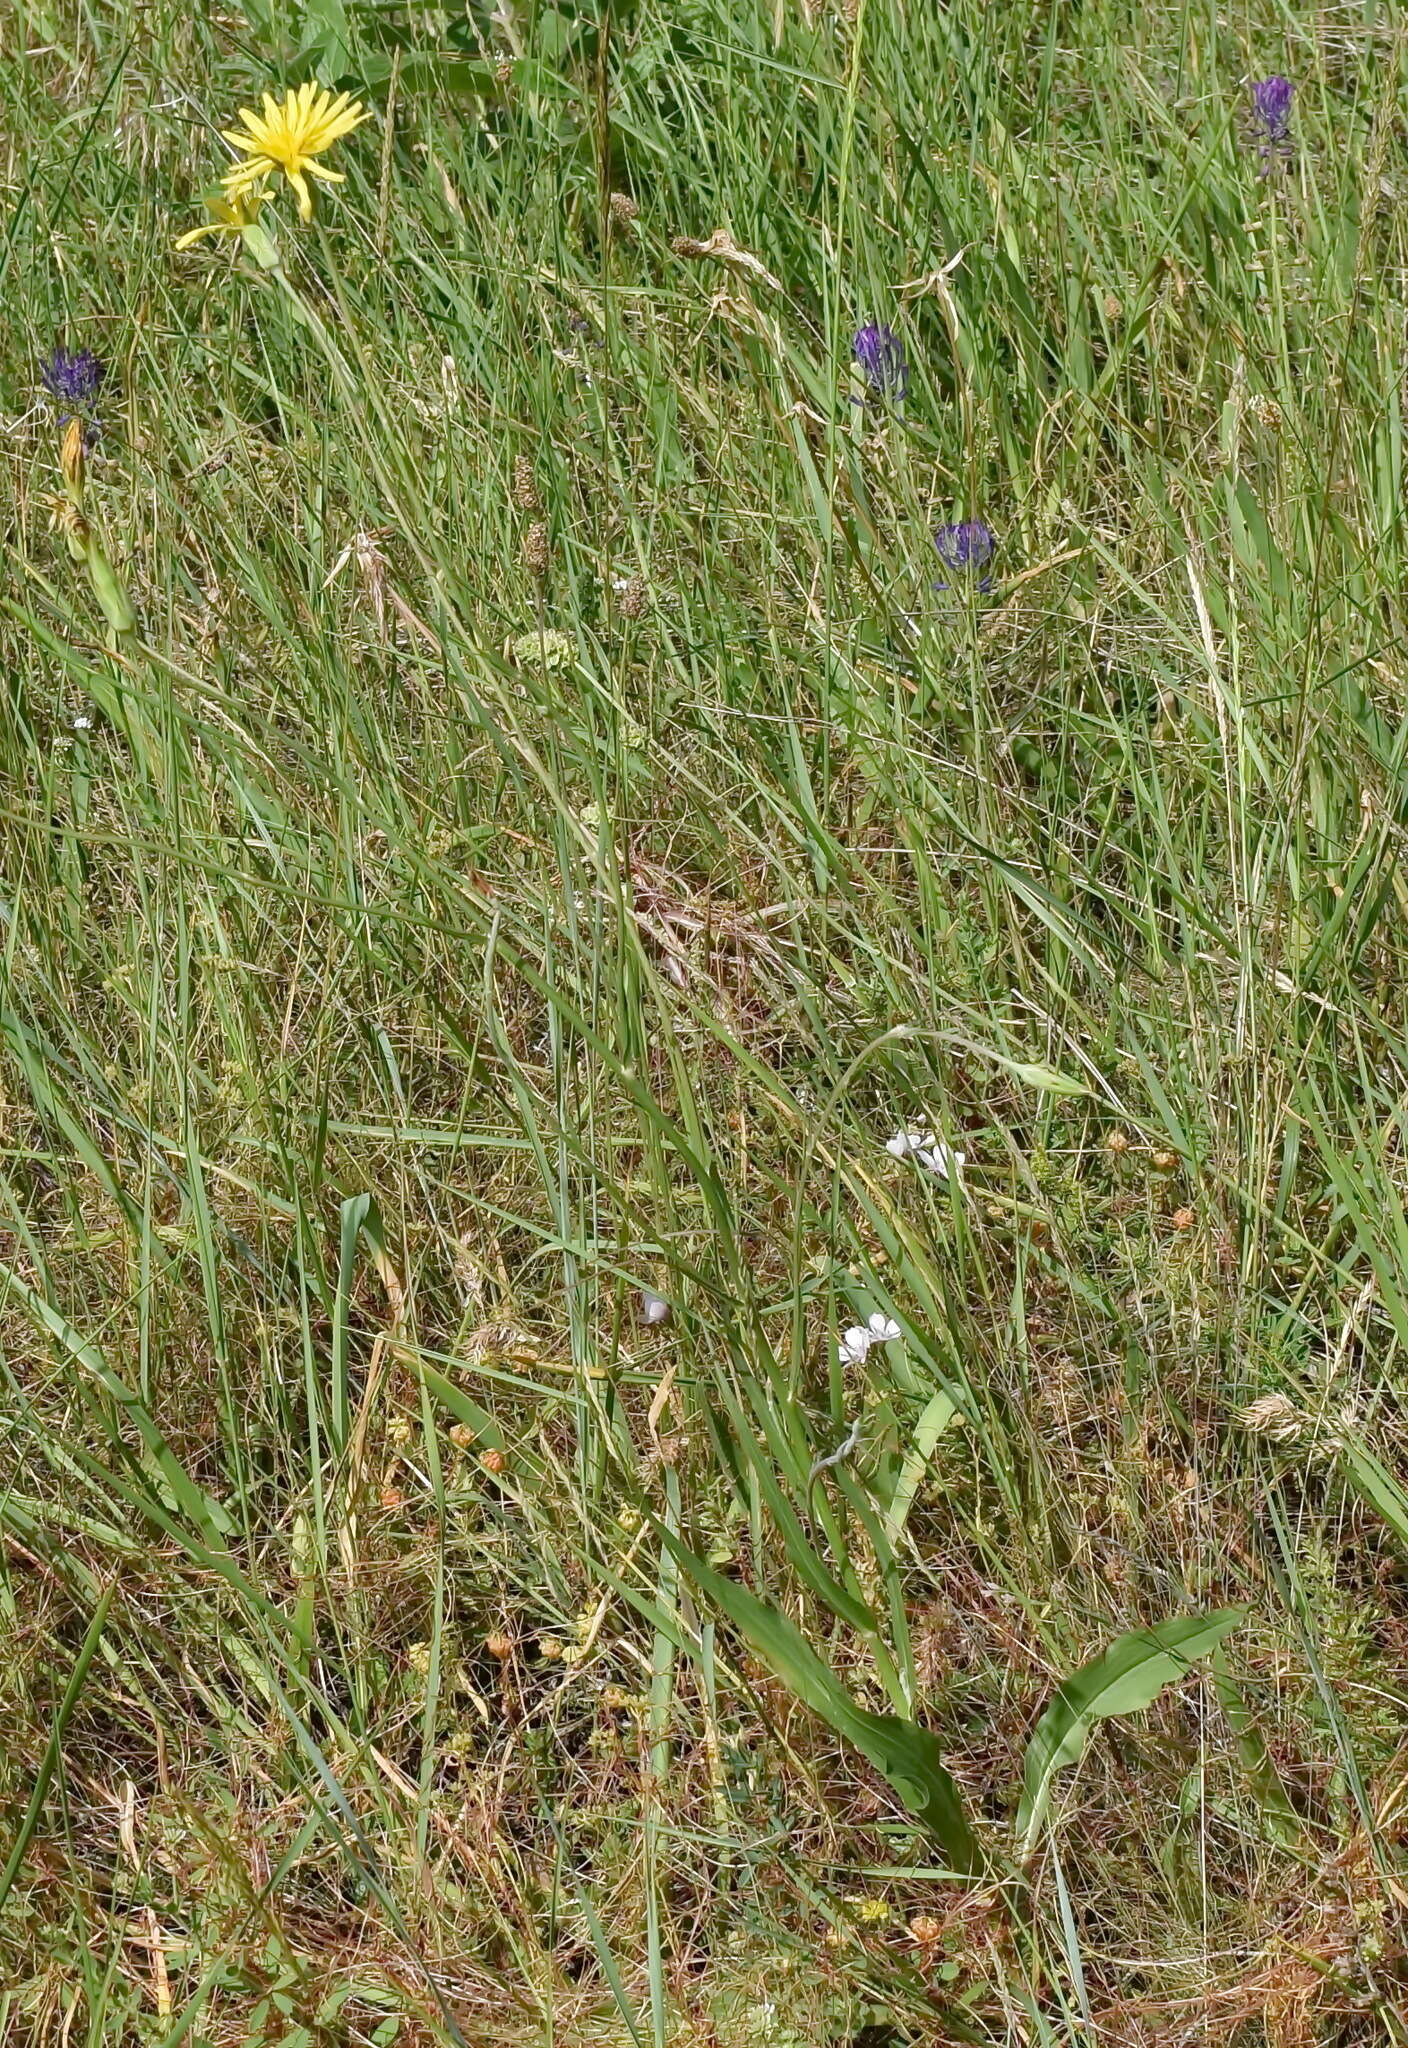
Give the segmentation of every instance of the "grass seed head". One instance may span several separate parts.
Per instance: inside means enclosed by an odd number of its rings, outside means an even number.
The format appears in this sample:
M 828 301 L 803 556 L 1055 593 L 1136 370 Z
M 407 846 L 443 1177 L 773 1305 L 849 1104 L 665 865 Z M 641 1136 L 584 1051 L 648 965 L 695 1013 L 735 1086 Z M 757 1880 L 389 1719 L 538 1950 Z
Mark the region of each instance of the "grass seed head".
M 523 545 L 523 558 L 526 566 L 534 577 L 541 579 L 547 575 L 551 559 L 550 535 L 547 523 L 538 519 L 528 528 Z
M 515 505 L 523 511 L 538 512 L 542 510 L 542 499 L 537 485 L 535 464 L 532 457 L 524 451 L 516 456 L 513 469 L 512 498 Z

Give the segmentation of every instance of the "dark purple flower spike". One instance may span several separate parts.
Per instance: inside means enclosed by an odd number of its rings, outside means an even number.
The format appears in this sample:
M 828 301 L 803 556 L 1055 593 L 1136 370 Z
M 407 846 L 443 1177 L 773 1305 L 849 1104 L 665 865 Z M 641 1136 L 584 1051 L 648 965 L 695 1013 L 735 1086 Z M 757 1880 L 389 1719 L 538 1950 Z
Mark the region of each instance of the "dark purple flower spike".
M 1293 83 L 1284 76 L 1275 75 L 1253 83 L 1251 93 L 1254 116 L 1259 129 L 1267 142 L 1277 144 L 1284 142 L 1288 136 L 1290 112 L 1295 89 Z
M 1274 161 L 1285 162 L 1293 155 L 1293 146 L 1289 131 L 1290 115 L 1295 89 L 1293 82 L 1282 75 L 1274 75 L 1252 83 L 1251 96 L 1253 123 L 1263 170 L 1269 169 Z
M 908 388 L 909 368 L 902 344 L 892 328 L 887 325 L 871 323 L 858 330 L 853 339 L 854 356 L 872 395 L 881 398 L 904 399 Z
M 57 346 L 50 356 L 40 362 L 40 373 L 43 384 L 53 398 L 66 409 L 60 414 L 59 425 L 64 428 L 74 416 L 82 417 L 84 446 L 91 454 L 101 440 L 101 424 L 94 409 L 97 396 L 107 374 L 107 365 L 91 350 L 70 351 Z
M 996 537 L 984 521 L 969 521 L 939 526 L 933 538 L 942 565 L 956 577 L 976 579 L 978 589 L 984 591 L 991 589 L 991 578 L 983 574 L 996 552 Z M 949 585 L 941 580 L 936 587 L 946 589 Z
M 46 388 L 55 399 L 77 410 L 85 410 L 91 407 L 106 375 L 106 366 L 98 356 L 88 349 L 72 352 L 57 346 L 51 356 L 41 363 L 41 377 Z

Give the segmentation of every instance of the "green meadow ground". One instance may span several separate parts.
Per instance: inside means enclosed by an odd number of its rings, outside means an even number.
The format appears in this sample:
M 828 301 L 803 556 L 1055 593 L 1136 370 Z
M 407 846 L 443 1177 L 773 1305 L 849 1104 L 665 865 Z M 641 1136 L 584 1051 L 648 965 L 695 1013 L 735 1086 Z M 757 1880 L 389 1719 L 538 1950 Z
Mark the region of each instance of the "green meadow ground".
M 888 2048 L 919 2042 L 1323 2048 L 1408 2041 L 1408 1445 L 1408 956 L 1404 405 L 1408 347 L 1408 30 L 1385 2 L 642 0 L 459 7 L 3 1 L 0 963 L 0 2043 L 209 2048 L 522 2043 Z M 218 238 L 173 250 L 230 155 L 217 132 L 262 90 L 318 73 L 370 103 L 306 229 L 284 188 L 269 201 L 281 270 Z M 116 641 L 52 517 L 61 431 L 37 365 L 57 342 L 107 359 L 85 505 L 138 616 Z M 894 323 L 913 366 L 904 404 L 860 403 L 850 336 L 868 318 Z M 999 536 L 990 589 L 940 571 L 933 527 L 981 517 Z M 1257 150 L 1247 81 L 1282 71 L 1297 82 L 1288 149 Z M 947 1181 L 885 1149 L 896 1128 L 928 1128 L 966 1161 Z M 1122 1688 L 1061 1683 L 1151 1625 Z M 876 1312 L 902 1333 L 843 1364 L 837 1333 Z

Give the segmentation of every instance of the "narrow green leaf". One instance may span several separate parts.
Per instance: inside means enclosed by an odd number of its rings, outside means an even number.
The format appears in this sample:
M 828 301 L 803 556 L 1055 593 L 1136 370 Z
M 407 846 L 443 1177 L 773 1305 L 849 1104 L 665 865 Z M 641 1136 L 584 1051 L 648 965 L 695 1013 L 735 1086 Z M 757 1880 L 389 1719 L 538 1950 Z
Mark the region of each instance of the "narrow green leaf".
M 222 1505 L 197 1485 L 173 1452 L 146 1405 L 110 1366 L 98 1348 L 79 1333 L 58 1310 L 9 1267 L 0 1267 L 0 1291 L 14 1295 L 37 1324 L 49 1332 L 129 1418 L 166 1486 L 176 1508 L 212 1547 L 222 1548 L 234 1529 L 232 1520 Z
M 346 1446 L 350 1429 L 350 1405 L 348 1385 L 349 1325 L 348 1317 L 354 1273 L 357 1239 L 372 1207 L 373 1196 L 366 1192 L 342 1201 L 340 1212 L 340 1237 L 338 1281 L 333 1308 L 331 1350 L 330 1422 L 329 1437 L 335 1452 L 340 1453 Z
M 933 1734 L 898 1716 L 872 1713 L 857 1706 L 843 1685 L 786 1616 L 742 1586 L 714 1571 L 662 1527 L 660 1538 L 700 1588 L 743 1634 L 755 1652 L 802 1703 L 863 1753 L 892 1786 L 912 1814 L 941 1843 L 953 1870 L 968 1875 L 982 1867 L 983 1853 L 966 1816 L 959 1788 L 943 1763 L 940 1744 Z
M 1408 1495 L 1380 1460 L 1362 1444 L 1350 1443 L 1343 1455 L 1344 1470 L 1353 1488 L 1383 1519 L 1402 1543 L 1408 1544 Z
M 1219 1648 L 1212 1658 L 1212 1676 L 1217 1695 L 1236 1739 L 1239 1760 L 1258 1801 L 1267 1828 L 1281 1843 L 1295 1847 L 1303 1838 L 1302 1826 L 1262 1735 Z
M 39 1820 L 61 1754 L 64 1737 L 104 1631 L 107 1615 L 117 1587 L 113 1584 L 100 1597 L 53 1721 L 41 1763 L 33 1784 L 26 1813 L 0 1879 L 0 1906 L 8 1898 Z
M 1039 1092 L 1065 1097 L 1081 1097 L 1090 1095 L 1092 1091 L 1087 1085 L 1046 1066 L 1013 1060 L 994 1053 L 993 1059 L 1016 1079 Z

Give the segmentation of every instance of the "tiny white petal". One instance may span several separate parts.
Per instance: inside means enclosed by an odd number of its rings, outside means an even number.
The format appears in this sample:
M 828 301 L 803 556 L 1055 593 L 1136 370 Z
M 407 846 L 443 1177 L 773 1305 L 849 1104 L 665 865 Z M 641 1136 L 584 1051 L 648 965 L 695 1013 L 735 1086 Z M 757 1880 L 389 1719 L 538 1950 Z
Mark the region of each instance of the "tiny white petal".
M 962 1151 L 952 1150 L 941 1142 L 935 1142 L 932 1149 L 923 1150 L 918 1155 L 921 1164 L 938 1178 L 958 1180 L 967 1157 Z
M 868 1322 L 869 1334 L 873 1342 L 880 1343 L 893 1341 L 901 1337 L 902 1332 L 898 1322 L 879 1311 L 871 1315 Z
M 642 1318 L 647 1325 L 661 1325 L 669 1319 L 671 1311 L 670 1304 L 660 1295 L 649 1289 L 641 1289 L 639 1296 L 639 1305 Z
M 93 721 L 89 716 L 80 714 L 73 721 L 73 729 L 79 731 L 91 729 Z

